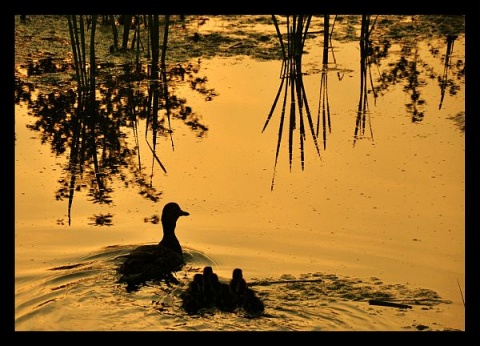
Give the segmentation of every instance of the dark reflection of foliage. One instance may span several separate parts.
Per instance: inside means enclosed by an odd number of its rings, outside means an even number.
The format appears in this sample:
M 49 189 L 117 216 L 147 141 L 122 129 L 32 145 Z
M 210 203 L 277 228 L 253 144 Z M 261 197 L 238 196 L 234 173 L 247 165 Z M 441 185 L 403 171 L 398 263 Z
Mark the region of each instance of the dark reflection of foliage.
M 14 100 L 15 104 L 17 104 L 21 102 L 30 102 L 31 100 L 32 93 L 34 92 L 35 87 L 33 83 L 24 81 L 17 76 L 15 76 L 14 89 Z
M 113 215 L 109 213 L 107 214 L 103 214 L 95 215 L 89 219 L 93 222 L 89 223 L 90 225 L 99 226 L 111 226 L 113 225 L 112 220 Z
M 65 169 L 65 177 L 59 179 L 60 187 L 56 193 L 57 200 L 70 199 L 74 191 L 86 190 L 90 200 L 94 203 L 105 204 L 112 204 L 109 194 L 113 190 L 107 186 L 112 182 L 112 176 L 119 175 L 126 186 L 133 184 L 139 186 L 141 194 L 152 200 L 158 200 L 159 193 L 147 183 L 140 170 L 136 168 L 135 159 L 136 149 L 129 149 L 125 139 L 126 135 L 120 128 L 125 125 L 124 117 L 113 117 L 111 113 L 104 112 L 101 106 L 97 115 L 97 125 L 94 130 L 95 135 L 88 135 L 86 123 L 75 106 L 77 100 L 76 95 L 71 89 L 63 93 L 52 93 L 48 95 L 38 95 L 37 99 L 30 102 L 29 107 L 33 115 L 39 119 L 29 128 L 41 134 L 42 143 L 50 143 L 53 152 L 57 155 L 63 154 L 70 147 L 70 163 Z M 94 169 L 92 150 L 99 151 L 101 155 L 99 156 L 98 169 Z M 129 180 L 121 169 L 125 167 L 129 168 L 134 177 Z M 98 183 L 100 177 L 101 184 Z
M 415 15 L 411 16 L 401 15 L 386 15 L 381 17 L 379 24 L 385 29 L 381 32 L 381 36 L 387 36 L 395 40 L 402 40 L 406 38 L 411 37 L 418 41 L 427 39 L 440 38 L 453 33 L 457 34 L 465 31 L 465 17 L 462 15 Z
M 52 147 L 52 151 L 58 155 L 63 154 L 70 144 L 73 131 L 71 117 L 75 109 L 76 95 L 73 90 L 68 90 L 63 93 L 57 92 L 52 92 L 46 95 L 40 93 L 35 100 L 29 102 L 29 107 L 33 115 L 39 119 L 32 125 L 27 125 L 28 128 L 37 132 L 40 132 L 42 144 L 49 143 Z
M 454 115 L 449 117 L 449 119 L 453 120 L 456 125 L 459 129 L 460 131 L 465 132 L 465 112 L 462 111 Z
M 71 164 L 81 176 L 74 190 L 98 189 L 98 177 L 103 179 L 103 188 L 106 192 L 111 183 L 108 179 L 110 171 L 124 181 L 126 185 L 137 185 L 145 197 L 156 201 L 161 193 L 151 192 L 151 177 L 147 177 L 142 170 L 138 147 L 128 148 L 125 139 L 127 135 L 124 128 L 130 128 L 136 135 L 136 146 L 140 146 L 137 123 L 151 116 L 152 100 L 148 98 L 153 87 L 150 69 L 143 57 L 152 57 L 151 16 L 144 15 L 102 16 L 99 31 L 105 39 L 96 41 L 96 51 L 103 61 L 96 61 L 96 86 L 98 92 L 95 107 L 97 121 L 106 125 L 92 127 L 88 125 L 82 136 L 91 131 L 99 135 L 95 142 L 98 147 L 100 162 L 105 172 L 91 170 L 76 163 Z M 464 62 L 454 60 L 453 49 L 454 37 L 464 32 L 464 16 L 388 16 L 379 16 L 372 41 L 368 41 L 367 58 L 367 68 L 380 63 L 390 52 L 392 44 L 400 44 L 402 48 L 398 59 L 384 68 L 376 86 L 364 93 L 373 94 L 374 100 L 392 85 L 402 83 L 410 98 L 407 109 L 413 121 L 420 121 L 424 116 L 422 108 L 425 102 L 421 96 L 422 78 L 438 79 L 441 94 L 440 109 L 447 91 L 452 96 L 459 90 L 465 76 Z M 172 22 L 178 17 L 181 28 L 173 23 L 174 30 L 167 32 L 174 42 L 168 46 L 169 56 L 175 62 L 175 66 L 166 66 L 165 73 L 159 74 L 157 87 L 164 90 L 158 100 L 158 111 L 162 113 L 155 123 L 149 120 L 149 132 L 161 136 L 171 136 L 173 132 L 168 123 L 173 118 L 180 119 L 199 136 L 203 136 L 208 129 L 183 98 L 178 97 L 169 86 L 178 82 L 185 83 L 209 100 L 216 95 L 214 90 L 206 87 L 207 77 L 197 75 L 198 65 L 176 63 L 193 57 L 230 56 L 242 54 L 269 59 L 283 58 L 281 85 L 274 106 L 277 102 L 282 86 L 291 86 L 291 91 L 303 89 L 300 67 L 295 78 L 286 78 L 285 49 L 281 55 L 273 34 L 245 32 L 239 24 L 246 19 L 240 18 L 221 33 L 202 32 L 198 30 L 209 19 L 203 16 L 170 16 Z M 34 89 L 42 86 L 31 81 L 51 82 L 48 76 L 61 74 L 67 76 L 74 66 L 70 62 L 57 58 L 47 49 L 31 49 L 21 45 L 19 56 L 23 56 L 28 63 L 21 66 L 30 78 L 26 81 L 15 77 L 15 102 L 23 102 L 43 110 L 35 126 L 41 134 L 43 143 L 49 142 L 53 150 L 59 154 L 68 150 L 75 127 L 71 120 L 77 117 L 77 106 L 65 101 L 71 92 L 77 96 L 78 90 L 72 86 L 53 92 L 40 92 Z M 435 39 L 447 37 L 445 54 L 440 57 L 444 64 L 443 73 L 436 73 L 418 58 L 417 41 L 428 39 L 428 44 L 432 45 Z M 338 16 L 338 21 L 349 21 L 337 30 L 337 36 L 343 33 L 346 40 L 358 40 L 356 27 L 361 16 Z M 50 37 L 50 30 L 38 33 L 30 28 L 28 34 L 39 38 L 30 48 L 46 42 L 53 46 L 60 39 Z M 330 124 L 328 120 L 329 111 L 326 74 L 322 72 L 321 101 L 325 105 L 326 123 L 327 129 Z M 271 17 L 252 16 L 250 22 L 271 23 Z M 297 95 L 294 105 L 297 111 L 303 106 L 309 112 L 307 103 L 302 104 Z M 89 159 L 92 152 L 85 140 L 83 156 Z M 92 29 L 93 16 L 84 16 L 87 28 Z M 121 64 L 105 61 L 110 57 L 124 61 L 133 61 Z M 52 16 L 58 26 L 67 16 Z M 62 199 L 70 194 L 68 183 L 63 194 L 58 194 Z M 161 27 L 168 17 L 157 16 Z M 96 193 L 90 192 L 92 201 L 99 198 Z M 432 46 L 432 53 L 435 57 L 439 50 Z M 277 149 L 276 165 L 281 138 L 280 133 Z M 111 203 L 105 193 L 103 203 Z M 65 115 L 61 110 L 49 108 L 65 107 Z M 64 47 L 56 51 L 52 49 L 53 53 L 64 52 Z M 298 120 L 289 129 L 298 128 Z M 296 68 L 294 62 L 290 68 L 290 72 Z M 136 178 L 130 179 L 128 174 L 133 174 Z M 70 181 L 70 176 L 60 180 Z M 106 39 L 110 43 L 102 47 Z M 315 136 L 319 134 L 319 122 Z M 346 26 L 348 33 L 341 32 Z M 301 146 L 304 139 L 300 134 Z
M 370 67 L 372 63 L 371 57 L 374 57 L 370 36 L 375 26 L 376 18 L 371 25 L 371 15 L 362 15 L 360 43 L 360 94 L 355 125 L 353 146 L 358 138 L 365 138 L 365 130 L 368 123 L 369 130 L 371 139 L 373 140 L 373 134 L 368 103 L 368 82 L 369 80 L 373 90 L 373 84 Z
M 45 73 L 49 73 L 64 72 L 68 70 L 71 67 L 69 63 L 63 62 L 59 64 L 55 63 L 52 57 L 48 56 L 48 57 L 34 61 L 28 63 L 27 72 L 28 76 L 41 75 Z
M 412 117 L 412 122 L 418 122 L 423 120 L 424 116 L 424 105 L 426 104 L 426 100 L 421 97 L 420 88 L 427 84 L 420 77 L 420 73 L 419 67 L 421 63 L 419 59 L 418 47 L 414 47 L 413 59 L 405 65 L 404 65 L 407 78 L 407 83 L 404 87 L 405 91 L 410 94 L 411 102 L 406 104 L 407 110 L 411 113 Z M 409 47 L 404 47 L 408 50 L 409 50 Z
M 274 112 L 283 87 L 285 86 L 279 126 L 273 177 L 272 178 L 271 188 L 273 191 L 275 174 L 277 164 L 282 140 L 284 123 L 287 117 L 287 104 L 289 104 L 288 125 L 288 144 L 289 164 L 290 170 L 292 166 L 293 152 L 294 132 L 298 127 L 299 131 L 298 136 L 300 148 L 300 157 L 302 171 L 304 168 L 304 142 L 306 138 L 306 122 L 307 120 L 317 153 L 320 156 L 318 145 L 310 110 L 307 99 L 303 83 L 302 66 L 302 59 L 303 49 L 311 18 L 311 15 L 304 16 L 300 15 L 287 16 L 286 20 L 287 32 L 287 42 L 284 43 L 276 17 L 272 14 L 273 19 L 280 43 L 283 55 L 282 69 L 281 74 L 281 82 L 276 96 L 263 128 L 261 132 L 265 131 Z
M 451 96 L 455 95 L 460 89 L 459 85 L 455 84 L 453 80 L 449 78 L 449 74 L 452 70 L 452 66 L 455 66 L 458 71 L 457 74 L 464 75 L 465 71 L 463 61 L 457 61 L 456 63 L 452 63 L 451 59 L 453 54 L 455 40 L 458 38 L 458 35 L 449 34 L 446 38 L 446 43 L 447 43 L 445 56 L 444 57 L 444 65 L 443 74 L 437 78 L 440 86 L 441 96 L 439 106 L 441 110 L 447 86 Z
M 147 223 L 149 222 L 153 224 L 158 224 L 160 221 L 160 217 L 156 214 L 152 215 L 152 216 L 148 218 L 144 218 L 144 222 Z
M 426 82 L 421 77 L 422 69 L 421 71 L 422 63 L 419 57 L 418 48 L 415 46 L 403 45 L 401 52 L 402 55 L 397 62 L 390 65 L 392 69 L 385 71 L 383 71 L 379 79 L 379 84 L 375 90 L 377 92 L 385 92 L 389 86 L 404 81 L 404 91 L 410 94 L 410 101 L 412 102 L 406 104 L 407 111 L 412 115 L 412 122 L 418 122 L 423 120 L 424 114 L 424 108 L 426 101 L 421 96 L 421 87 L 425 86 Z
M 452 78 L 448 78 L 449 71 L 456 70 L 452 74 L 459 79 L 464 79 L 464 63 L 460 60 L 452 64 L 451 58 L 453 51 L 453 43 L 458 34 L 464 30 L 464 16 L 412 16 L 410 22 L 401 21 L 385 18 L 381 21 L 384 25 L 384 31 L 379 35 L 393 39 L 397 39 L 401 46 L 399 59 L 395 62 L 390 64 L 381 74 L 373 91 L 377 94 L 386 92 L 389 87 L 398 83 L 403 83 L 403 90 L 409 94 L 410 102 L 406 104 L 406 108 L 411 117 L 413 122 L 420 122 L 424 119 L 426 101 L 422 96 L 422 89 L 426 84 L 426 78 L 433 79 L 437 78 L 439 83 L 441 96 L 439 108 L 441 108 L 447 87 L 451 96 L 456 94 L 460 87 L 460 83 Z M 420 39 L 429 38 L 430 51 L 435 57 L 438 53 L 438 48 L 433 47 L 431 40 L 442 35 L 446 38 L 446 50 L 443 73 L 439 75 L 424 61 L 420 57 L 418 45 Z
M 276 59 L 281 58 L 277 46 L 274 44 L 276 39 L 275 35 L 253 32 L 247 32 L 240 29 L 235 25 L 222 32 L 200 33 L 196 32 L 192 35 L 182 38 L 182 44 L 177 47 L 177 54 L 187 54 L 191 57 L 201 57 L 226 56 L 230 57 L 241 55 L 246 55 L 254 57 L 257 59 Z
M 205 100 L 208 101 L 212 100 L 212 98 L 216 96 L 216 93 L 214 89 L 208 89 L 206 86 L 207 79 L 206 77 L 200 78 L 202 77 L 196 77 L 195 79 L 191 78 L 189 79 L 190 85 L 192 89 L 197 91 L 202 94 L 205 95 Z
M 148 91 L 146 86 L 142 84 L 136 86 L 129 76 L 130 70 L 121 66 L 115 66 L 126 72 L 121 75 L 111 75 L 112 70 L 105 65 L 105 70 L 99 70 L 99 79 L 105 80 L 97 85 L 98 97 L 97 123 L 95 139 L 98 144 L 97 147 L 102 150 L 102 161 L 101 168 L 109 170 L 104 173 L 104 179 L 112 175 L 120 174 L 121 179 L 127 181 L 121 170 L 122 166 L 133 168 L 131 173 L 135 174 L 135 158 L 138 152 L 135 148 L 131 149 L 125 141 L 127 134 L 121 129 L 130 127 L 134 129 L 134 111 L 140 120 L 146 118 L 148 111 Z M 87 126 L 83 124 L 75 124 L 74 120 L 79 121 L 76 108 L 77 94 L 72 89 L 39 95 L 33 100 L 34 85 L 17 78 L 15 85 L 15 98 L 16 102 L 26 101 L 31 114 L 37 118 L 36 122 L 28 127 L 32 130 L 40 133 L 42 143 L 50 143 L 53 152 L 57 155 L 64 154 L 71 145 L 75 137 L 73 133 L 75 126 Z M 201 137 L 208 131 L 208 127 L 200 122 L 201 118 L 187 104 L 187 100 L 170 93 L 168 102 L 172 116 L 181 120 Z M 140 174 L 127 184 L 130 185 L 135 182 L 140 187 L 142 195 L 154 201 L 158 200 L 159 194 L 148 187 L 147 179 Z M 182 74 L 193 80 L 197 78 L 192 71 L 191 65 L 186 67 L 181 74 L 177 65 L 172 68 L 167 75 L 167 83 L 173 82 L 180 80 Z M 62 186 L 57 193 L 57 199 L 61 200 L 69 195 L 68 177 L 59 180 Z M 162 118 L 157 125 L 157 133 L 164 136 L 170 135 L 166 118 Z M 69 171 L 73 173 L 82 173 L 89 164 L 88 153 L 84 153 L 82 158 L 83 167 L 69 167 Z M 105 196 L 101 199 L 97 193 L 91 192 L 91 198 L 99 203 L 110 203 L 110 199 Z M 78 192 L 87 186 L 94 192 L 93 181 L 87 185 L 78 187 Z M 159 109 L 165 111 L 165 104 L 161 103 Z
M 74 193 L 84 191 L 92 203 L 108 205 L 112 203 L 113 181 L 116 176 L 127 186 L 136 186 L 143 197 L 155 202 L 159 200 L 161 193 L 152 185 L 153 167 L 149 177 L 144 171 L 139 148 L 141 144 L 138 133 L 139 120 L 147 120 L 147 130 L 153 135 L 152 148 L 145 132 L 145 142 L 151 147 L 154 158 L 159 162 L 155 152 L 156 136 L 173 136 L 170 121 L 172 117 L 180 119 L 201 137 L 209 129 L 183 98 L 177 97 L 168 85 L 183 81 L 191 84 L 192 89 L 203 95 L 210 101 L 216 95 L 214 90 L 207 88 L 207 78 L 198 76 L 199 65 L 190 64 L 169 66 L 165 63 L 166 42 L 156 64 L 161 66 L 161 75 L 148 74 L 151 64 L 97 62 L 92 51 L 88 51 L 85 41 L 86 34 L 84 24 L 85 20 L 92 30 L 91 35 L 93 41 L 96 17 L 69 16 L 77 89 L 72 87 L 44 93 L 35 89 L 35 83 L 25 82 L 19 77 L 15 77 L 15 103 L 27 103 L 30 114 L 36 118 L 35 123 L 27 127 L 40 134 L 42 143 L 49 143 L 53 152 L 58 155 L 69 153 L 69 161 L 64 170 L 64 176 L 58 180 L 60 186 L 55 194 L 57 200 L 69 199 L 69 224 Z M 33 66 L 34 75 L 40 77 L 67 70 L 53 60 L 47 59 Z M 111 225 L 111 216 L 101 214 L 92 218 L 96 225 Z M 127 140 L 127 129 L 133 130 L 136 146 L 132 148 Z M 96 67 L 87 69 L 87 65 Z

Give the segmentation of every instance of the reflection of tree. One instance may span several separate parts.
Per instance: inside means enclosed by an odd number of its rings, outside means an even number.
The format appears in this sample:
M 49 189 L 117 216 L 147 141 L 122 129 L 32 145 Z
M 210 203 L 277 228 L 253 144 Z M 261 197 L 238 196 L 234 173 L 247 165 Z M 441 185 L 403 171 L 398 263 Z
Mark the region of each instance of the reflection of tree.
M 422 71 L 421 69 L 422 63 L 419 57 L 418 49 L 414 43 L 414 46 L 406 45 L 403 46 L 401 52 L 402 55 L 396 63 L 392 64 L 393 68 L 388 71 L 382 72 L 379 82 L 380 83 L 376 91 L 384 91 L 391 85 L 405 80 L 404 91 L 410 94 L 410 102 L 405 105 L 412 118 L 412 122 L 418 122 L 423 120 L 424 114 L 424 110 L 423 108 L 426 102 L 421 96 L 421 87 L 426 85 L 425 81 L 421 78 Z
M 199 78 L 194 71 L 198 71 L 198 67 L 177 65 L 173 67 L 166 66 L 164 55 L 161 58 L 158 78 L 152 78 L 132 64 L 117 64 L 96 62 L 94 50 L 87 50 L 85 30 L 83 26 L 84 18 L 69 16 L 77 88 L 72 87 L 49 93 L 35 92 L 35 85 L 23 81 L 19 78 L 15 78 L 15 101 L 26 103 L 36 120 L 29 128 L 41 134 L 42 143 L 50 143 L 53 152 L 58 156 L 69 151 L 69 161 L 64 170 L 64 176 L 59 179 L 60 187 L 56 192 L 57 200 L 68 199 L 69 225 L 73 199 L 76 192 L 85 191 L 92 203 L 108 205 L 112 203 L 112 181 L 117 178 L 124 182 L 125 186 L 136 186 L 142 196 L 156 202 L 161 194 L 152 184 L 153 170 L 149 177 L 145 174 L 140 155 L 140 142 L 138 132 L 139 121 L 146 121 L 145 141 L 151 146 L 153 157 L 159 162 L 155 150 L 156 136 L 173 136 L 169 123 L 172 117 L 180 119 L 201 137 L 208 129 L 201 121 L 200 117 L 187 105 L 186 100 L 177 96 L 169 90 L 168 85 L 185 79 L 192 80 Z M 215 96 L 215 91 L 206 88 L 206 77 L 191 87 L 200 93 L 209 95 L 210 99 Z M 111 215 L 99 214 L 92 218 L 98 226 L 111 224 Z M 41 66 L 51 66 L 47 69 L 35 69 L 37 75 L 59 71 L 53 60 Z M 92 39 L 89 47 L 94 47 L 95 26 L 96 20 L 94 16 L 89 21 Z M 135 140 L 134 146 L 126 140 L 129 127 L 133 129 Z M 146 139 L 149 131 L 153 140 Z M 166 52 L 166 44 L 161 51 Z
M 103 204 L 108 204 L 112 202 L 110 195 L 112 190 L 109 186 L 113 176 L 119 173 L 119 168 L 127 165 L 130 150 L 122 148 L 124 140 L 120 130 L 122 119 L 108 116 L 99 111 L 96 117 L 96 123 L 92 128 L 85 114 L 85 107 L 81 104 L 82 98 L 78 97 L 71 89 L 63 93 L 52 93 L 45 96 L 41 94 L 28 105 L 34 116 L 38 118 L 36 122 L 29 127 L 33 130 L 41 133 L 42 143 L 49 142 L 55 154 L 60 155 L 70 148 L 69 162 L 64 170 L 65 176 L 59 180 L 61 186 L 56 193 L 57 200 L 69 199 L 69 216 L 75 192 L 86 190 L 90 200 L 94 203 Z
M 294 131 L 299 128 L 298 138 L 300 147 L 300 156 L 302 171 L 304 168 L 304 142 L 306 138 L 306 127 L 305 122 L 307 122 L 314 142 L 317 153 L 320 156 L 317 139 L 303 83 L 303 77 L 301 68 L 303 49 L 311 18 L 311 16 L 295 15 L 286 17 L 287 35 L 287 42 L 284 43 L 276 17 L 272 16 L 282 50 L 283 58 L 281 76 L 281 82 L 276 96 L 263 128 L 262 133 L 266 129 L 273 114 L 283 88 L 284 87 L 283 101 L 281 110 L 274 168 L 274 172 L 271 187 L 273 191 L 276 166 L 278 161 L 279 153 L 282 141 L 284 124 L 288 117 L 288 140 L 289 166 L 291 170 L 293 156 Z M 289 114 L 287 115 L 287 104 L 289 104 Z
M 458 85 L 453 82 L 453 79 L 449 78 L 449 74 L 452 69 L 452 66 L 454 66 L 458 69 L 460 74 L 464 74 L 464 67 L 463 62 L 459 61 L 454 65 L 451 60 L 452 59 L 454 44 L 455 41 L 458 37 L 458 35 L 448 34 L 446 38 L 447 45 L 444 60 L 444 65 L 443 74 L 437 78 L 440 86 L 441 96 L 439 105 L 439 109 L 441 109 L 447 87 L 449 87 L 449 91 L 450 95 L 455 95 L 460 88 Z
M 455 66 L 459 71 L 458 75 L 463 76 L 464 71 L 462 61 L 455 64 L 451 64 L 451 55 L 453 51 L 453 43 L 457 35 L 451 34 L 445 34 L 447 43 L 443 74 L 437 76 L 433 68 L 420 58 L 419 50 L 418 46 L 419 42 L 418 38 L 422 30 L 426 30 L 425 26 L 430 25 L 429 31 L 433 34 L 433 30 L 438 31 L 437 35 L 445 32 L 458 31 L 457 23 L 454 19 L 451 26 L 446 25 L 442 21 L 441 25 L 433 18 L 426 17 L 422 21 L 412 17 L 413 23 L 408 27 L 410 32 L 404 34 L 400 41 L 401 46 L 400 57 L 396 62 L 389 64 L 389 68 L 382 72 L 378 81 L 379 83 L 375 90 L 379 93 L 387 90 L 389 86 L 399 83 L 404 83 L 403 90 L 409 94 L 410 102 L 406 103 L 406 108 L 412 119 L 412 122 L 418 122 L 422 121 L 425 115 L 425 109 L 426 101 L 422 96 L 422 89 L 426 84 L 425 78 L 438 78 L 441 91 L 441 98 L 439 108 L 441 108 L 446 88 L 449 87 L 450 93 L 455 94 L 459 87 L 454 80 L 448 78 L 448 70 Z M 390 30 L 398 30 L 398 23 L 390 26 Z M 436 55 L 437 49 L 431 48 L 432 55 Z
M 412 117 L 412 122 L 418 122 L 423 120 L 424 116 L 424 107 L 426 100 L 421 97 L 420 88 L 426 84 L 420 77 L 421 71 L 419 71 L 420 64 L 419 57 L 418 48 L 416 45 L 413 50 L 413 59 L 406 64 L 406 69 L 404 70 L 406 73 L 407 84 L 404 86 L 404 90 L 408 93 L 410 93 L 410 98 L 411 102 L 406 104 L 407 110 L 411 113 Z M 405 50 L 410 50 L 410 47 L 404 47 Z
M 449 71 L 457 71 L 452 73 L 459 79 L 464 78 L 464 63 L 459 60 L 455 63 L 451 61 L 453 50 L 453 44 L 456 38 L 464 29 L 464 16 L 413 16 L 410 21 L 390 19 L 385 18 L 383 29 L 378 31 L 378 35 L 387 38 L 397 38 L 401 47 L 399 60 L 390 64 L 381 74 L 375 92 L 380 93 L 387 91 L 390 86 L 399 83 L 405 84 L 403 90 L 409 94 L 410 100 L 405 106 L 412 118 L 412 122 L 419 122 L 424 118 L 426 101 L 422 97 L 422 87 L 426 85 L 426 78 L 433 79 L 437 78 L 440 86 L 441 98 L 439 108 L 441 108 L 446 88 L 452 96 L 461 88 L 455 79 L 448 77 Z M 446 50 L 443 73 L 441 75 L 419 57 L 419 42 L 426 41 L 433 56 L 437 56 L 438 50 L 431 42 L 441 37 L 446 37 Z
M 14 100 L 15 104 L 17 104 L 21 102 L 30 102 L 31 100 L 32 93 L 34 92 L 35 87 L 34 83 L 28 82 L 27 82 L 23 80 L 17 76 L 15 76 L 14 85 Z

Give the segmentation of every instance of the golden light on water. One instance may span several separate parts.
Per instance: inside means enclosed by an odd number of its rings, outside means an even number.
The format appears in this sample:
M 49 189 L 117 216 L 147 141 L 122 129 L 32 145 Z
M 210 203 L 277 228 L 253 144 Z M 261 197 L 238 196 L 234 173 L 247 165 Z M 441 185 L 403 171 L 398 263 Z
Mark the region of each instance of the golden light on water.
M 187 82 L 178 82 L 172 91 L 184 98 L 208 129 L 201 137 L 178 118 L 171 119 L 172 136 L 158 136 L 156 154 L 166 169 L 164 173 L 148 147 L 144 120 L 138 123 L 138 152 L 146 181 L 161 193 L 158 203 L 146 198 L 139 187 L 113 176 L 107 182 L 112 191 L 110 204 L 92 203 L 85 188 L 76 192 L 71 209 L 71 226 L 68 225 L 68 200 L 58 201 L 54 197 L 68 160 L 68 155 L 54 155 L 48 142 L 41 145 L 40 134 L 26 128 L 36 121 L 25 103 L 15 105 L 15 218 L 16 328 L 20 330 L 123 330 L 122 322 L 97 322 L 100 316 L 105 320 L 119 319 L 124 308 L 130 312 L 129 320 L 139 315 L 144 319 L 128 326 L 134 330 L 163 330 L 164 326 L 178 330 L 215 328 L 215 324 L 201 324 L 185 319 L 187 327 L 175 327 L 175 322 L 162 315 L 162 323 L 155 323 L 159 317 L 145 301 L 162 301 L 177 318 L 181 317 L 175 297 L 181 287 L 169 290 L 149 286 L 134 299 L 149 307 L 142 311 L 129 303 L 115 283 L 112 256 L 136 245 L 159 242 L 162 226 L 144 220 L 160 214 L 164 203 L 176 201 L 191 215 L 178 221 L 177 236 L 184 247 L 198 257 L 180 277 L 186 282 L 208 262 L 222 279 L 229 279 L 234 268 L 241 267 L 248 281 L 285 277 L 310 278 L 316 272 L 331 286 L 344 280 L 352 290 L 344 294 L 362 295 L 355 288 L 359 281 L 389 291 L 413 293 L 422 288 L 437 292 L 448 304 L 430 306 L 428 311 L 413 309 L 400 318 L 390 310 L 370 310 L 329 291 L 316 292 L 313 286 L 300 289 L 301 293 L 289 306 L 293 319 L 283 323 L 269 318 L 253 322 L 261 330 L 405 330 L 421 323 L 441 329 L 464 329 L 464 310 L 457 280 L 464 289 L 465 136 L 451 118 L 465 111 L 463 80 L 452 75 L 460 90 L 445 96 L 439 109 L 441 90 L 436 79 L 427 79 L 428 74 L 443 75 L 442 54 L 432 55 L 432 46 L 445 49 L 443 37 L 431 42 L 417 41 L 418 61 L 395 41 L 382 64 L 371 68 L 375 80 L 406 56 L 412 64 L 417 63 L 423 81 L 417 87 L 425 102 L 414 104 L 406 79 L 392 84 L 374 99 L 372 93 L 367 94 L 369 122 L 374 135 L 354 138 L 360 90 L 358 41 L 344 41 L 343 29 L 360 26 L 359 17 L 338 22 L 340 35 L 333 41 L 336 63 L 328 69 L 328 98 L 331 120 L 326 149 L 320 144 L 320 158 L 308 133 L 305 142 L 305 168 L 301 169 L 299 141 L 294 142 L 291 170 L 289 164 L 287 139 L 282 142 L 275 171 L 274 166 L 278 136 L 279 112 L 274 113 L 267 129 L 262 130 L 281 82 L 282 61 L 235 54 L 195 58 L 199 77 L 207 76 L 206 87 L 216 90 L 210 101 Z M 321 63 L 323 35 L 313 35 L 306 40 L 302 81 L 313 115 L 317 114 L 322 80 Z M 266 311 L 275 316 L 286 294 L 294 294 L 285 287 L 272 289 L 259 288 L 266 302 Z M 206 41 L 210 31 L 228 32 L 229 17 L 211 17 L 198 31 Z M 69 278 L 49 269 L 73 263 L 88 263 L 92 271 L 77 271 Z M 456 60 L 464 59 L 465 39 L 461 34 L 453 46 Z M 332 316 L 343 309 L 363 317 L 360 321 L 347 317 L 337 322 Z M 275 27 L 262 22 L 258 27 L 264 37 L 276 38 Z M 94 215 L 110 215 L 108 228 L 91 222 Z M 124 127 L 125 141 L 135 147 L 134 130 Z M 115 301 L 122 303 L 107 316 L 101 309 Z M 422 121 L 412 121 L 412 106 L 423 111 Z M 56 292 L 62 284 L 71 286 L 71 292 L 61 297 Z M 312 315 L 303 319 L 296 316 L 296 308 L 307 309 Z M 330 315 L 322 304 L 329 297 L 335 300 Z M 311 26 L 318 30 L 324 18 L 313 18 Z M 233 319 L 232 329 L 241 331 L 241 323 Z M 43 310 L 40 305 L 48 299 L 50 310 Z M 312 294 L 311 306 L 301 300 Z M 72 315 L 77 321 L 75 325 L 68 321 Z

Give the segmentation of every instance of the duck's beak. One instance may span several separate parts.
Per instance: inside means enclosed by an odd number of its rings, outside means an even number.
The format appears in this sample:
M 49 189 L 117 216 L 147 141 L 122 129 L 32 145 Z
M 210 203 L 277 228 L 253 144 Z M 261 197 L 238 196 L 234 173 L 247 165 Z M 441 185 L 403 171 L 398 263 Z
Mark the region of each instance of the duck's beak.
M 180 211 L 180 216 L 186 216 L 190 215 L 188 212 L 181 210 Z

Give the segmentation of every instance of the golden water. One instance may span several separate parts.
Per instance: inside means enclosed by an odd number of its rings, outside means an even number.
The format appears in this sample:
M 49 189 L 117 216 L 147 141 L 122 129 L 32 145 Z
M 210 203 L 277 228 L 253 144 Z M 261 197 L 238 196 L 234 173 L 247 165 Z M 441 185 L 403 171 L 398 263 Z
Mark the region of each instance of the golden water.
M 282 146 L 275 176 L 275 185 L 271 191 L 279 115 L 277 111 L 265 132 L 261 131 L 280 83 L 281 61 L 260 61 L 242 56 L 202 59 L 200 71 L 219 95 L 210 102 L 180 83 L 177 92 L 187 99 L 210 129 L 204 138 L 198 137 L 178 120 L 172 122 L 175 150 L 171 146 L 170 138 L 159 138 L 157 153 L 168 171 L 165 175 L 156 164 L 152 183 L 163 193 L 158 204 L 144 199 L 134 187 L 126 187 L 116 180 L 112 182 L 114 204 L 107 206 L 91 203 L 85 194 L 76 193 L 72 208 L 72 223 L 68 226 L 67 201 L 56 201 L 54 194 L 67 157 L 53 155 L 48 145 L 42 145 L 38 135 L 25 127 L 34 121 L 22 104 L 15 107 L 15 330 L 244 330 L 417 330 L 417 325 L 427 325 L 431 330 L 464 329 L 464 308 L 459 288 L 465 288 L 464 186 L 465 160 L 464 134 L 451 118 L 464 110 L 463 84 L 457 95 L 447 95 L 439 110 L 440 90 L 436 80 L 428 80 L 422 87 L 425 115 L 421 122 L 413 123 L 405 105 L 410 100 L 400 84 L 394 85 L 374 102 L 370 94 L 369 115 L 373 135 L 354 141 L 355 119 L 359 96 L 359 60 L 358 43 L 335 42 L 337 69 L 328 72 L 328 94 L 332 120 L 332 132 L 328 134 L 326 151 L 321 146 L 321 159 L 316 154 L 310 137 L 306 139 L 305 171 L 301 170 L 297 143 L 295 147 L 292 169 L 288 167 L 287 146 Z M 161 226 L 143 222 L 145 218 L 160 213 L 164 203 L 174 201 L 191 214 L 178 220 L 176 233 L 185 250 L 193 254 L 194 259 L 178 276 L 183 284 L 176 287 L 152 286 L 130 294 L 115 282 L 115 257 L 140 244 L 157 242 L 161 236 Z M 266 315 L 253 321 L 240 315 L 219 313 L 200 317 L 187 316 L 181 309 L 178 295 L 196 271 L 210 264 L 222 280 L 229 280 L 233 268 L 242 268 L 247 281 L 321 277 L 324 283 L 288 285 L 254 286 L 266 304 Z M 371 289 L 394 292 L 397 297 L 406 300 L 421 289 L 427 290 L 418 298 L 432 298 L 429 290 L 437 293 L 444 303 L 404 310 L 369 306 L 363 295 Z M 303 79 L 313 115 L 317 113 L 321 74 L 316 63 L 320 58 L 321 37 L 314 39 L 304 60 L 306 74 Z M 442 61 L 429 55 L 426 43 L 419 42 L 420 55 L 439 73 L 443 68 Z M 113 225 L 108 228 L 91 225 L 91 216 L 100 213 L 113 215 Z M 146 172 L 150 172 L 152 157 L 141 137 L 140 148 Z M 464 59 L 464 40 L 461 36 L 454 48 L 458 58 Z M 343 296 L 335 288 L 340 282 L 348 288 Z

